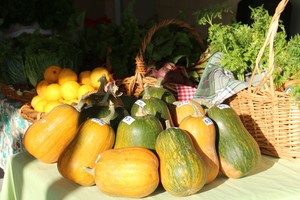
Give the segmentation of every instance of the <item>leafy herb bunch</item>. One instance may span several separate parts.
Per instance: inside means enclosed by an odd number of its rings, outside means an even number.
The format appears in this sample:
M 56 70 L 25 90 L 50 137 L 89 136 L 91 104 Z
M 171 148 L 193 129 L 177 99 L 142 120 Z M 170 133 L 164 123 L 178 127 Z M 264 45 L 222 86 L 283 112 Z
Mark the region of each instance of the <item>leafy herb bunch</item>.
M 226 25 L 219 23 L 214 23 L 214 19 L 222 19 L 222 14 L 231 11 L 223 7 L 203 10 L 202 12 L 198 12 L 198 23 L 201 25 L 209 25 L 208 32 L 208 40 L 210 53 L 223 52 L 223 55 L 220 62 L 220 65 L 233 72 L 237 79 L 241 80 L 245 80 L 245 75 L 253 70 L 258 53 L 265 41 L 266 36 L 268 32 L 270 22 L 272 18 L 265 9 L 262 7 L 251 8 L 252 12 L 251 17 L 253 21 L 252 25 L 247 25 L 236 22 Z M 274 40 L 274 44 L 275 66 L 273 75 L 275 87 L 281 87 L 283 83 L 300 70 L 300 36 L 296 35 L 288 40 L 283 24 L 280 21 L 279 26 L 279 30 Z M 261 60 L 260 64 L 261 70 L 265 70 L 268 65 L 268 47 L 267 47 Z

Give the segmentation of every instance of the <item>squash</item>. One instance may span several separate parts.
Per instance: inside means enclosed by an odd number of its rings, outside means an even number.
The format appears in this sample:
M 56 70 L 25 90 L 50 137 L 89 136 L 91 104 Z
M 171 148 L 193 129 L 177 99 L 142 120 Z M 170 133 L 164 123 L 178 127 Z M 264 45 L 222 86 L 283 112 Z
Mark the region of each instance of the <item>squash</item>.
M 180 101 L 176 101 L 172 103 L 177 106 L 175 108 L 175 113 L 173 117 L 175 126 L 179 126 L 179 125 L 184 118 L 188 116 L 193 114 L 194 112 L 194 106 L 196 106 L 197 110 L 203 115 L 205 115 L 205 112 L 202 106 L 198 101 L 192 99 L 190 100 Z
M 214 106 L 208 109 L 207 113 L 208 117 L 212 119 L 217 127 L 218 140 L 217 141 L 217 149 L 219 157 L 220 163 L 220 168 L 222 173 L 226 176 L 230 178 L 238 178 L 243 177 L 250 173 L 254 169 L 255 169 L 260 162 L 261 158 L 261 153 L 258 144 L 252 136 L 247 130 L 240 119 L 236 112 L 229 106 L 225 104 L 219 104 L 221 105 Z
M 152 97 L 150 95 L 148 89 L 150 87 L 145 86 L 144 94 L 142 98 L 143 99 L 139 99 L 132 105 L 131 110 L 131 112 L 130 112 L 132 116 L 135 116 L 138 111 L 140 106 L 142 106 L 144 110 L 147 114 L 150 114 L 158 118 L 163 126 L 164 130 L 166 127 L 165 121 L 168 120 L 173 127 L 173 123 L 172 116 L 168 107 L 166 103 L 162 100 L 158 98 Z
M 166 103 L 169 109 L 170 113 L 172 117 L 172 121 L 174 122 L 173 116 L 175 115 L 175 109 L 176 105 L 172 104 L 176 101 L 176 98 L 174 94 L 163 86 L 162 83 L 164 79 L 162 78 L 158 78 L 155 84 L 151 86 L 147 84 L 146 83 L 144 91 L 147 91 L 150 96 L 153 97 L 160 99 Z M 143 92 L 140 94 L 144 95 L 144 92 Z
M 85 121 L 80 127 L 75 138 L 60 156 L 58 160 L 57 165 L 58 170 L 62 176 L 71 181 L 83 186 L 90 186 L 95 184 L 94 175 L 88 172 L 85 168 L 93 169 L 95 165 L 98 155 L 102 152 L 113 147 L 114 142 L 115 138 L 115 133 L 113 129 L 109 124 L 102 120 L 96 118 L 92 118 Z
M 202 158 L 196 149 L 193 142 L 191 137 L 185 130 L 175 127 L 170 127 L 168 124 L 166 130 L 162 131 L 157 138 L 156 144 L 155 148 L 160 160 L 160 169 L 161 181 L 162 185 L 166 191 L 175 196 L 186 196 L 194 194 L 201 190 L 205 184 L 206 180 L 206 173 L 205 164 Z
M 180 128 L 189 132 L 194 140 L 196 148 L 203 159 L 206 167 L 206 184 L 210 183 L 218 176 L 219 170 L 219 161 L 217 152 L 216 147 L 216 131 L 215 126 L 212 120 L 201 113 L 200 112 L 195 105 L 193 105 L 194 109 L 194 114 L 188 116 L 181 121 L 179 128 Z
M 57 162 L 60 155 L 64 150 L 71 142 L 74 138 L 77 132 L 78 127 L 78 123 L 79 113 L 73 106 L 66 104 L 61 104 L 52 109 L 45 117 L 33 123 L 26 131 L 24 137 L 24 146 L 27 151 L 36 158 L 41 161 L 47 163 L 52 163 Z
M 148 94 L 152 97 L 158 98 L 164 101 L 169 107 L 169 105 L 173 105 L 173 102 L 177 101 L 173 93 L 167 89 L 163 87 L 162 83 L 163 79 L 161 78 L 159 78 L 154 85 L 151 85 L 151 86 L 147 84 L 145 85 L 144 89 L 145 90 L 141 93 L 141 99 L 145 93 L 144 91 L 148 89 Z
M 116 139 L 114 148 L 120 148 L 134 146 L 138 146 L 153 150 L 155 150 L 155 145 L 156 139 L 159 133 L 163 131 L 163 127 L 158 118 L 152 115 L 145 113 L 142 106 L 140 106 L 138 111 L 135 116 L 128 116 L 124 118 L 119 124 L 116 134 Z
M 145 197 L 149 195 L 155 191 L 159 183 L 159 170 L 158 172 L 159 162 L 157 156 L 151 151 L 145 148 L 141 147 L 126 147 L 124 148 L 112 149 L 104 151 L 96 165 L 95 170 L 95 179 L 97 188 L 104 193 L 111 196 L 115 196 L 137 198 L 141 198 Z

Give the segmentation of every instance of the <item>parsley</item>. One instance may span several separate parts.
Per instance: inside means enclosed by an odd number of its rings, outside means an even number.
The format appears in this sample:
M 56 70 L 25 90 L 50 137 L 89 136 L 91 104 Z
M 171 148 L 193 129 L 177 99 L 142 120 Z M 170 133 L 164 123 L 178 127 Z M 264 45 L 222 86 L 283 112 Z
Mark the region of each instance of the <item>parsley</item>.
M 203 25 L 209 25 L 208 32 L 208 36 L 207 40 L 209 44 L 210 53 L 223 52 L 223 57 L 221 58 L 220 65 L 233 72 L 237 79 L 241 80 L 245 80 L 245 75 L 253 70 L 258 53 L 265 41 L 266 35 L 268 32 L 270 22 L 272 18 L 262 6 L 255 8 L 251 8 L 252 12 L 251 17 L 253 21 L 251 26 L 239 23 L 240 22 L 232 22 L 231 24 L 225 25 L 221 23 L 214 23 L 215 18 L 223 19 L 221 15 L 229 11 L 223 8 L 225 7 L 219 7 L 213 11 L 213 9 L 202 12 L 202 15 L 198 15 L 198 24 Z M 300 41 L 299 36 L 295 36 L 288 41 L 286 33 L 282 23 L 280 21 L 279 26 L 279 30 L 276 35 L 274 42 L 275 64 L 275 68 L 273 74 L 274 82 L 277 87 L 280 86 L 300 69 L 300 47 L 299 49 Z M 260 63 L 264 71 L 268 65 L 268 47 L 267 47 L 262 58 Z

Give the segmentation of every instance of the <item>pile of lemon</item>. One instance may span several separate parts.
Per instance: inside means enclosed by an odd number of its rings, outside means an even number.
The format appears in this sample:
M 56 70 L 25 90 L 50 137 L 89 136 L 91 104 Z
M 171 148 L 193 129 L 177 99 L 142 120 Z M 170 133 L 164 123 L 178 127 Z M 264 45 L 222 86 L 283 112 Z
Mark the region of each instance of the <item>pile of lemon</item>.
M 31 105 L 35 111 L 42 112 L 48 112 L 58 105 L 63 103 L 70 104 L 77 104 L 81 96 L 98 89 L 100 85 L 99 79 L 104 73 L 107 80 L 110 81 L 111 77 L 110 73 L 106 68 L 102 67 L 97 67 L 92 70 L 83 71 L 78 74 L 73 70 L 69 68 L 63 68 L 59 66 L 48 66 L 44 72 L 44 79 L 38 82 L 35 88 L 37 95 L 33 97 L 31 101 Z

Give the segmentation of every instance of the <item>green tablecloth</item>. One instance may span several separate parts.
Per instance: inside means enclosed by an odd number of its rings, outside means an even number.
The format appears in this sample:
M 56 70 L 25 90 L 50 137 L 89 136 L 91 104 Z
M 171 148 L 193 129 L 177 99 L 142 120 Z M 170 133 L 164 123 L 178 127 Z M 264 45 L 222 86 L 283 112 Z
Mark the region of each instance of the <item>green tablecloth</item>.
M 230 179 L 220 176 L 215 181 L 210 184 L 205 186 L 200 192 L 194 195 L 186 197 L 181 197 L 180 199 L 196 200 L 287 200 L 300 200 L 300 160 L 296 160 L 292 161 L 263 156 L 259 167 L 249 176 L 239 179 Z M 62 177 L 57 170 L 56 164 L 46 164 L 34 159 L 29 153 L 25 152 L 13 155 L 7 164 L 7 169 L 5 174 L 1 196 L 1 200 L 68 200 L 100 200 L 118 199 L 122 200 L 127 198 L 111 197 L 104 194 L 95 186 L 89 187 L 84 187 L 70 182 Z M 165 191 L 160 187 L 153 194 L 142 200 L 178 199 Z
M 8 158 L 12 155 L 16 153 L 22 152 L 26 151 L 23 145 L 23 136 L 30 124 L 27 120 L 23 119 L 19 114 L 19 108 L 24 104 L 20 102 L 15 100 L 5 99 L 0 93 L 0 168 L 5 169 L 6 163 Z

